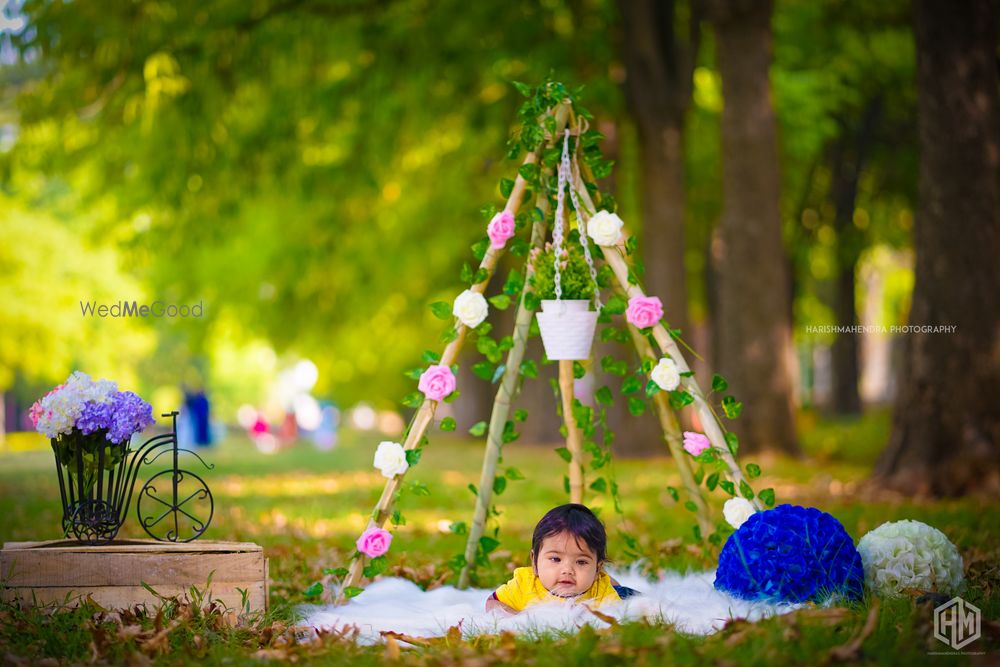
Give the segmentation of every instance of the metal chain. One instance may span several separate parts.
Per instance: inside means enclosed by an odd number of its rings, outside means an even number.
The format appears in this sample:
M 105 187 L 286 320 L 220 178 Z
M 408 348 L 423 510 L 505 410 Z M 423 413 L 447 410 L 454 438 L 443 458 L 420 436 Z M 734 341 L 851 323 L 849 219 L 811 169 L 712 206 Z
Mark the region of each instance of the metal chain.
M 575 151 L 571 162 L 568 149 L 569 130 L 567 129 L 565 134 L 561 165 L 559 170 L 560 182 L 567 182 L 572 205 L 577 215 L 580 243 L 583 248 L 585 258 L 594 287 L 594 301 L 596 310 L 600 312 L 603 306 L 599 294 L 599 285 L 597 279 L 597 271 L 592 258 L 587 237 L 586 224 L 577 195 L 575 185 L 577 173 L 574 168 L 576 163 L 576 155 Z
M 557 176 L 557 201 L 553 231 L 554 274 L 555 294 L 557 301 L 561 301 L 562 292 L 560 263 L 564 233 L 563 227 L 566 177 L 561 164 Z M 564 161 L 568 154 L 568 132 L 564 139 L 563 152 Z

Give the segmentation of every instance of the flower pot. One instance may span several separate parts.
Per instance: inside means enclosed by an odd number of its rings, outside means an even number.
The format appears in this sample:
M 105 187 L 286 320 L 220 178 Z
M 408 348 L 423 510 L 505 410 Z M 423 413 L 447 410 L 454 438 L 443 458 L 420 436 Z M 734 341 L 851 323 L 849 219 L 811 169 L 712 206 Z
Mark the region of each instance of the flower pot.
M 599 313 L 590 310 L 590 300 L 542 300 L 542 311 L 536 314 L 546 355 L 551 360 L 581 360 L 589 358 Z
M 56 462 L 63 512 L 62 523 L 65 535 L 73 534 L 81 542 L 92 545 L 108 543 L 114 539 L 124 520 L 127 505 L 124 501 L 126 492 L 131 490 L 127 467 L 128 443 L 116 444 L 109 442 L 103 429 L 87 435 L 74 428 L 70 433 L 51 440 Z

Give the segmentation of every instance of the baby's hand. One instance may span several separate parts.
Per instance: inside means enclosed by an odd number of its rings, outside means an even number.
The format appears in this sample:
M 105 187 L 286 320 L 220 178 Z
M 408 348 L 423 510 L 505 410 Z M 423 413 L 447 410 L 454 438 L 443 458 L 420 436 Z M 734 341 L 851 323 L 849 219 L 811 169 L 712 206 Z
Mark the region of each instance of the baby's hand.
M 495 612 L 499 612 L 506 616 L 512 616 L 517 614 L 518 612 L 512 608 L 491 596 L 486 601 L 485 608 L 487 612 L 493 611 Z

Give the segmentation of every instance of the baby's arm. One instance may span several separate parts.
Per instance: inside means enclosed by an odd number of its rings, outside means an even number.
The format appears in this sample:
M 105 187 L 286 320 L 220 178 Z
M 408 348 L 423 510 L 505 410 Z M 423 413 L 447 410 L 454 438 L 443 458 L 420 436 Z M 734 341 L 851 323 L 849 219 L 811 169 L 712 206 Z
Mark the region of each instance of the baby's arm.
M 486 612 L 497 610 L 505 613 L 509 615 L 516 615 L 518 612 L 509 606 L 499 601 L 494 592 L 486 601 L 485 606 Z

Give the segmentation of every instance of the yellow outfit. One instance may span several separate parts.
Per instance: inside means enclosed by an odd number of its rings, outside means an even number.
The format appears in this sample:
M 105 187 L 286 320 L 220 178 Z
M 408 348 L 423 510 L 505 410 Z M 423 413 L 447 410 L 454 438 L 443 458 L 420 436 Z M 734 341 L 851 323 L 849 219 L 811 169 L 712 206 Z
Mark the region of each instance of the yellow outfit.
M 580 602 L 595 608 L 607 603 L 620 601 L 621 597 L 612 585 L 609 575 L 601 572 L 589 589 L 574 597 L 566 598 L 554 595 L 546 589 L 531 567 L 522 567 L 514 570 L 512 579 L 498 588 L 494 594 L 497 600 L 516 611 L 520 611 L 530 605 L 545 602 Z

